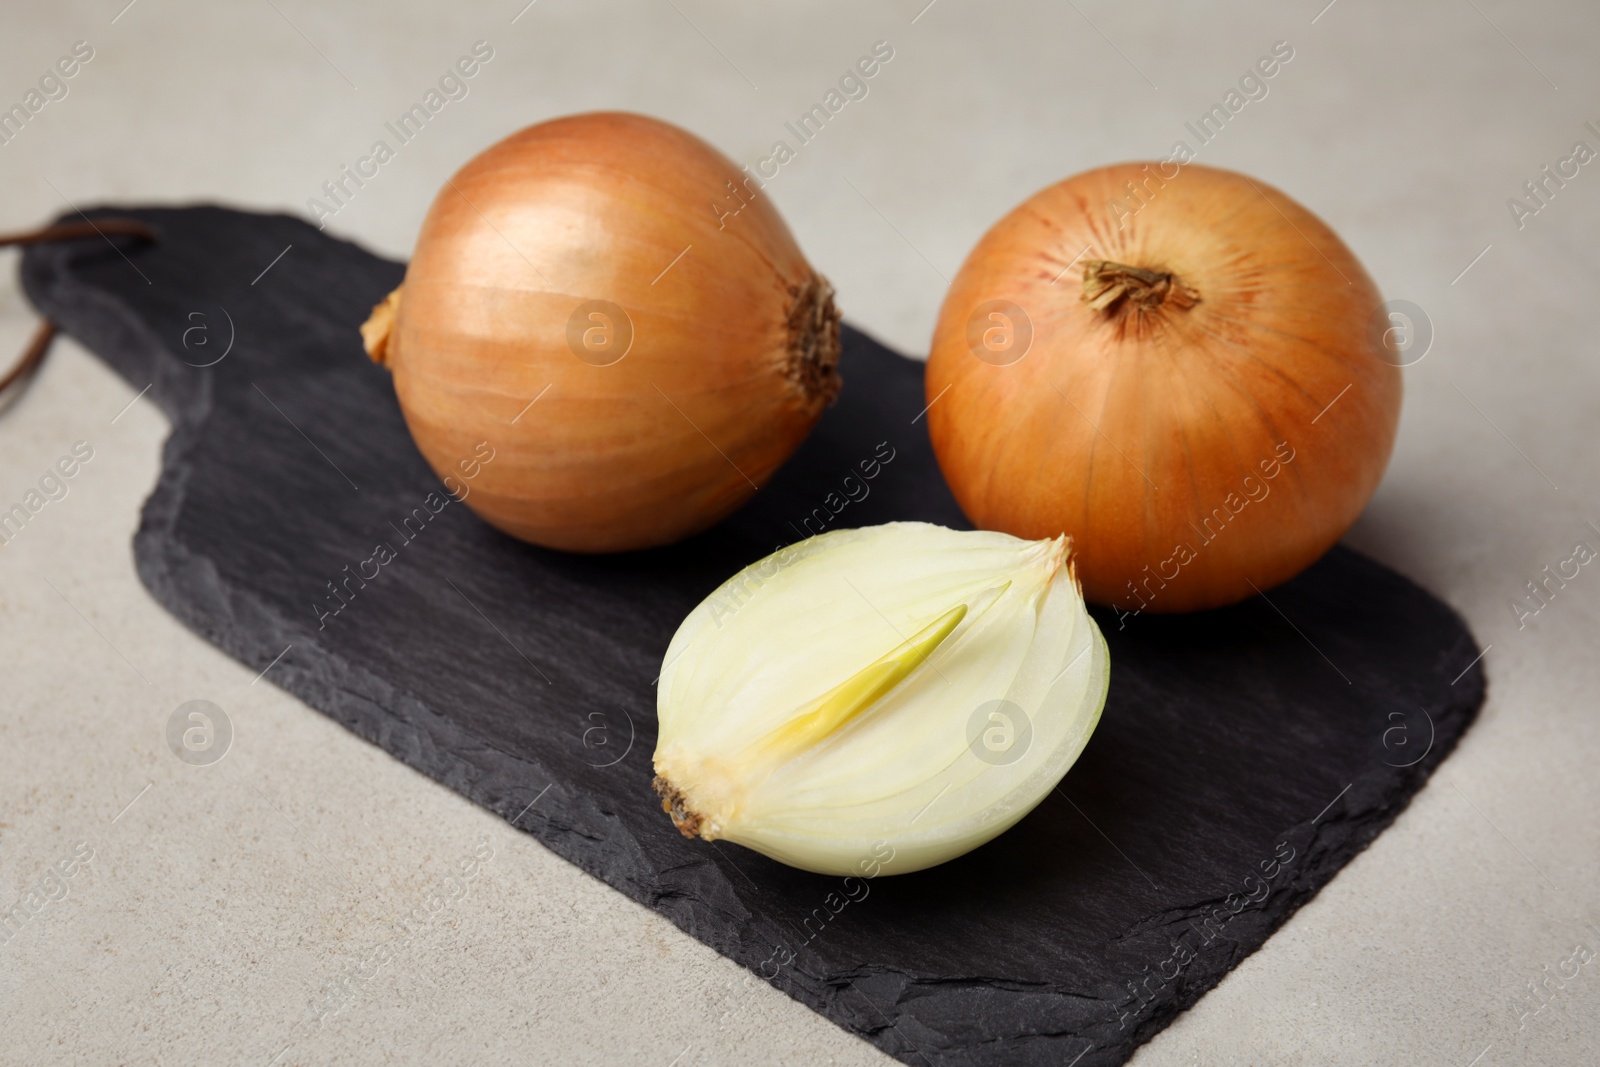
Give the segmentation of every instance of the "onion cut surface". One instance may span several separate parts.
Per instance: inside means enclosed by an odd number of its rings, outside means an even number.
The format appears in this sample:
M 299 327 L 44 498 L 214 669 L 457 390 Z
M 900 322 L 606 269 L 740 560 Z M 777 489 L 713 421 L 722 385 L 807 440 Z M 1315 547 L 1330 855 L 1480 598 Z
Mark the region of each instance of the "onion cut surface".
M 667 650 L 658 696 L 657 791 L 685 834 L 740 843 L 786 864 L 821 873 L 862 875 L 874 856 L 893 854 L 883 873 L 907 873 L 962 855 L 1012 826 L 1044 798 L 1078 757 L 1100 717 L 1109 677 L 1108 651 L 1072 576 L 1065 539 L 1028 542 L 1000 533 L 952 530 L 922 523 L 896 524 L 830 532 L 796 544 L 736 574 L 688 616 Z M 840 722 L 818 728 L 818 705 Z M 984 711 L 997 705 L 1002 718 L 991 720 Z

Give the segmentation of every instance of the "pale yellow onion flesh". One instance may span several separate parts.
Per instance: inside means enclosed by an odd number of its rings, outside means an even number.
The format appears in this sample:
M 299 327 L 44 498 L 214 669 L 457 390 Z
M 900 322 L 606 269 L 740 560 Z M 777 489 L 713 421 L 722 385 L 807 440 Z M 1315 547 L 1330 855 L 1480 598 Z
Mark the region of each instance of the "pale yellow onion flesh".
M 742 844 L 786 864 L 821 873 L 857 875 L 886 842 L 895 857 L 881 873 L 907 873 L 957 857 L 1008 829 L 1048 795 L 1080 754 L 1101 714 L 1109 675 L 1108 651 L 1070 572 L 1066 539 L 1025 541 L 997 532 L 952 530 L 922 523 L 895 523 L 812 537 L 740 572 L 687 616 L 669 647 L 659 685 L 657 779 L 689 815 L 686 832 Z M 773 751 L 770 742 L 838 686 L 955 615 L 961 616 L 928 656 L 894 687 L 824 737 Z M 1017 761 L 1006 766 L 981 760 L 969 747 L 974 710 L 999 698 L 1020 706 L 1032 724 L 1032 741 Z

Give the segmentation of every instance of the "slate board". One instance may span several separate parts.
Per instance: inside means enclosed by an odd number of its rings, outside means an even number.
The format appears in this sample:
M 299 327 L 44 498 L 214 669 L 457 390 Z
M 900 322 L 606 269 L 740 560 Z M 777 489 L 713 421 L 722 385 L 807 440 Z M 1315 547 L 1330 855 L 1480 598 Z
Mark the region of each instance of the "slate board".
M 157 599 L 194 630 L 257 671 L 292 646 L 266 677 L 415 768 L 480 804 L 843 1027 L 907 1063 L 1116 1065 L 1213 986 L 1390 823 L 1468 727 L 1486 691 L 1476 642 L 1453 611 L 1402 577 L 1340 547 L 1299 578 L 1246 604 L 1193 617 L 1098 618 L 1111 646 L 1112 682 L 1102 724 L 1063 786 L 1012 831 L 964 858 L 926 872 L 862 882 L 845 895 L 839 880 L 793 871 L 736 846 L 685 841 L 650 792 L 656 674 L 678 621 L 733 570 L 791 540 L 833 489 L 886 441 L 895 456 L 829 527 L 909 519 L 966 525 L 938 474 L 922 423 L 922 367 L 846 328 L 842 396 L 804 447 L 750 505 L 715 530 L 674 548 L 600 559 L 568 556 L 513 542 L 451 503 L 408 542 L 397 527 L 440 486 L 410 441 L 385 372 L 365 359 L 355 328 L 402 276 L 403 268 L 287 217 L 201 208 L 120 210 L 157 228 L 159 244 L 93 239 L 27 249 L 22 276 L 33 303 L 160 406 L 174 426 L 134 544 L 138 573 Z M 321 630 L 314 605 L 381 541 L 398 555 Z M 735 989 L 722 1009 L 736 1027 L 747 992 Z

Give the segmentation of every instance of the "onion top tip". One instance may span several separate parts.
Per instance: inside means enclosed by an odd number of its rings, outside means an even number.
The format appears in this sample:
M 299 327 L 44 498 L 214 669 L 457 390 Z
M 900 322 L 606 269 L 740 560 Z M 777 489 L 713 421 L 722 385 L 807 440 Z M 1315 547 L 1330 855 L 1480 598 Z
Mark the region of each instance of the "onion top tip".
M 360 330 L 364 349 L 374 363 L 386 365 L 389 357 L 394 327 L 401 300 L 401 287 L 397 287 L 373 307 L 367 320 L 361 325 Z

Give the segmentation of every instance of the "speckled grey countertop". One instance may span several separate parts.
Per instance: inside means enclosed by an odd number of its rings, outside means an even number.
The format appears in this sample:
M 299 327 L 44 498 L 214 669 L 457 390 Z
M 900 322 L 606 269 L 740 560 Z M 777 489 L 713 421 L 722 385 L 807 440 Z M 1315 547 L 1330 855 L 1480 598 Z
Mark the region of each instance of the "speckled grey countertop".
M 906 352 L 923 350 L 947 279 L 988 224 L 1041 185 L 1104 161 L 1165 156 L 1183 139 L 1203 162 L 1241 169 L 1283 188 L 1339 229 L 1387 294 L 1422 307 L 1434 334 L 1428 354 L 1408 369 L 1401 435 L 1386 481 L 1349 540 L 1454 603 L 1486 646 L 1491 695 L 1480 722 L 1402 818 L 1258 953 L 1136 1056 L 1135 1063 L 1588 1064 L 1600 1033 L 1600 879 L 1600 720 L 1594 715 L 1600 582 L 1584 565 L 1535 612 L 1512 604 L 1583 541 L 1600 549 L 1599 366 L 1593 335 L 1600 183 L 1587 164 L 1533 201 L 1523 187 L 1585 143 L 1600 150 L 1600 8 L 1469 0 L 1382 7 L 1365 0 L 1213 5 L 820 3 L 766 17 L 729 2 L 470 2 L 397 12 L 379 3 L 109 1 L 8 6 L 0 39 L 0 105 L 20 104 L 61 57 L 93 50 L 0 148 L 0 230 L 24 229 L 75 204 L 211 200 L 301 213 L 477 40 L 494 55 L 326 224 L 382 253 L 404 258 L 434 191 L 460 162 L 517 126 L 594 107 L 644 110 L 692 128 L 742 163 L 753 164 L 879 40 L 894 56 L 768 186 L 811 260 L 835 283 L 848 318 Z M 885 1062 L 885 1058 L 444 788 L 415 774 L 193 637 L 155 605 L 134 576 L 128 543 L 157 472 L 164 420 L 93 358 L 68 341 L 0 418 L 0 508 L 17 502 L 80 440 L 94 455 L 0 556 L 0 909 L 37 890 L 44 904 L 0 944 L 0 1063 L 624 1062 L 650 1064 Z M 173 757 L 163 736 L 173 709 L 193 698 L 225 707 L 235 734 L 223 761 L 195 768 Z M 1281 40 L 1294 56 L 1209 144 L 1185 130 Z M 469 890 L 372 967 L 391 925 L 474 852 L 482 860 Z M 9 269 L 0 292 L 0 353 L 21 349 L 34 324 Z M 340 1008 L 308 1027 L 333 988 Z

